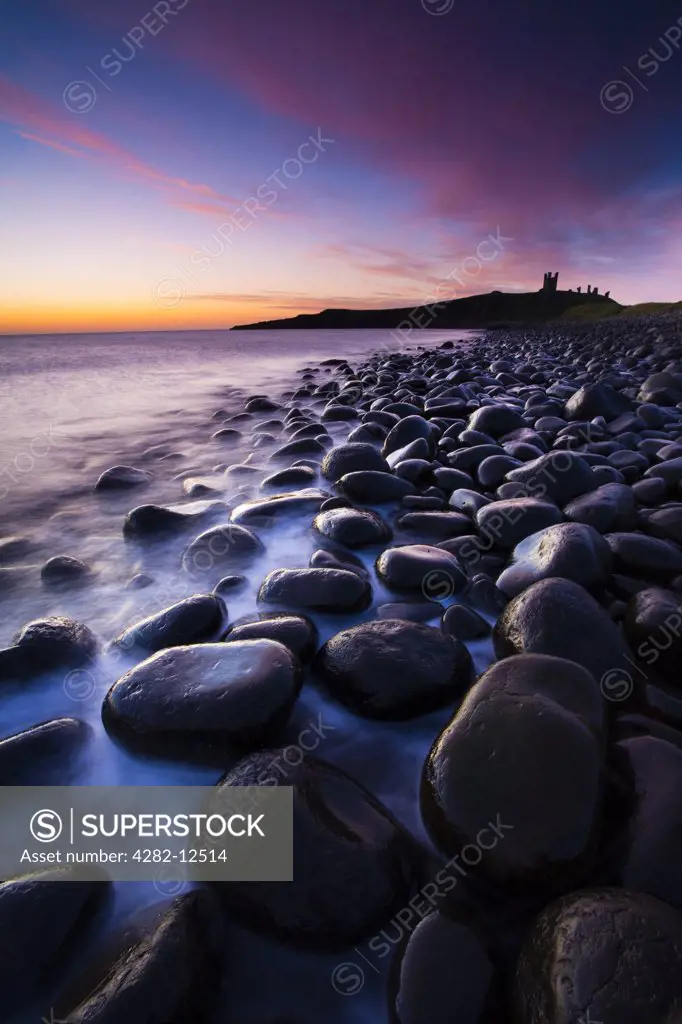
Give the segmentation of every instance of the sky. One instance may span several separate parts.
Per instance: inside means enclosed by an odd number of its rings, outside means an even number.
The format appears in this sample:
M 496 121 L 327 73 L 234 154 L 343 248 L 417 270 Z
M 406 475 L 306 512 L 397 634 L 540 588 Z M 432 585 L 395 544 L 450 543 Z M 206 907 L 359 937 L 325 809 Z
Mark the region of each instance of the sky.
M 545 270 L 560 271 L 559 288 L 597 286 L 622 303 L 682 299 L 682 3 L 663 0 L 290 0 L 32 0 L 22 5 L 0 0 L 0 225 L 0 333 L 26 333 L 217 328 L 333 307 L 413 306 L 437 295 L 450 298 L 492 290 L 535 291 Z

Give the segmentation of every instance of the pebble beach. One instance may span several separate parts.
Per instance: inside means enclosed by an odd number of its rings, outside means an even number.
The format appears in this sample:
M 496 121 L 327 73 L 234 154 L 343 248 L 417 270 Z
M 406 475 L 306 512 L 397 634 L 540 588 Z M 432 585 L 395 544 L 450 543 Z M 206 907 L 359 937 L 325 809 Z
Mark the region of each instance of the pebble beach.
M 225 380 L 202 405 L 183 411 L 181 376 L 173 380 L 175 415 L 123 442 L 97 432 L 73 460 L 65 500 L 36 493 L 27 529 L 16 501 L 0 543 L 4 649 L 0 650 L 0 784 L 5 786 L 125 784 L 293 787 L 294 882 L 189 884 L 172 893 L 149 883 L 51 882 L 50 872 L 0 882 L 0 934 L 13 937 L 2 957 L 3 1021 L 78 1024 L 347 1024 L 617 1024 L 678 1024 L 682 1014 L 682 316 L 664 314 L 463 334 L 306 360 L 260 387 Z

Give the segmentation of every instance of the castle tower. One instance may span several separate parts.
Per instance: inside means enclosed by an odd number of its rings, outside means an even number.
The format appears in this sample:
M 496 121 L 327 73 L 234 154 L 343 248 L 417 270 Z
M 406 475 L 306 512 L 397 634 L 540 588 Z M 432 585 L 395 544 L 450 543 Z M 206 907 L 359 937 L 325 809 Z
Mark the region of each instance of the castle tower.
M 552 272 L 545 272 L 543 280 L 543 286 L 542 290 L 546 292 L 557 292 L 559 272 L 552 274 Z

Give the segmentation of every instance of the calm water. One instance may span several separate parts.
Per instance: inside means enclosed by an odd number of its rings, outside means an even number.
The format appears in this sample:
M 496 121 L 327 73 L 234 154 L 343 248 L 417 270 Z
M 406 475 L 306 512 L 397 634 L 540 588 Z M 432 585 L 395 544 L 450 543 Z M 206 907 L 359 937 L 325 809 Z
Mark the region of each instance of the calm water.
M 196 587 L 179 569 L 186 538 L 147 551 L 124 544 L 121 529 L 125 513 L 139 503 L 184 503 L 183 480 L 198 477 L 230 496 L 223 468 L 246 460 L 265 465 L 268 450 L 253 452 L 249 434 L 234 448 L 211 440 L 217 410 L 236 414 L 251 394 L 266 394 L 276 399 L 301 379 L 296 372 L 332 356 L 358 361 L 376 350 L 394 351 L 401 347 L 387 331 L 284 331 L 51 336 L 0 339 L 0 443 L 2 536 L 28 536 L 33 550 L 21 565 L 2 571 L 0 644 L 6 644 L 25 622 L 46 614 L 65 614 L 85 622 L 106 644 L 125 626 L 195 592 Z M 367 985 L 351 999 L 335 993 L 330 984 L 331 971 L 341 960 L 364 963 L 355 950 L 348 957 L 304 956 L 274 949 L 268 942 L 239 931 L 232 954 L 231 1007 L 253 1021 L 288 1015 L 301 1022 L 383 1021 L 386 962 L 364 967 Z M 75 716 L 91 723 L 95 738 L 70 781 L 79 784 L 185 784 L 217 781 L 217 772 L 131 756 L 108 739 L 99 721 L 102 699 L 123 668 L 104 653 L 75 677 L 57 673 L 23 690 L 5 692 L 0 703 L 0 738 L 53 717 Z M 424 837 L 417 806 L 418 775 L 429 745 L 448 713 L 440 713 L 403 725 L 365 723 L 326 701 L 307 686 L 284 743 L 292 743 L 308 722 L 322 720 L 326 736 L 316 753 L 348 770 L 374 791 L 415 834 Z M 267 551 L 251 571 L 250 588 L 229 603 L 229 620 L 256 611 L 256 592 L 263 577 L 274 567 L 305 566 L 316 546 L 304 521 L 267 533 Z M 78 556 L 92 568 L 96 578 L 90 586 L 57 594 L 40 585 L 40 565 L 58 553 Z M 143 466 L 154 474 L 150 487 L 119 496 L 95 496 L 92 486 L 103 469 L 118 463 Z M 151 884 L 117 886 L 114 921 L 161 896 Z M 469 336 L 466 332 L 428 331 L 414 343 L 430 347 Z M 125 588 L 129 579 L 140 570 L 152 573 L 154 585 L 136 593 Z M 346 624 L 346 619 L 317 616 L 322 640 Z M 470 646 L 480 669 L 488 659 L 484 643 Z M 340 443 L 350 430 L 348 424 L 330 424 L 330 431 Z M 274 414 L 257 416 L 250 431 Z M 268 986 L 260 984 L 267 963 Z M 391 599 L 377 587 L 376 598 Z

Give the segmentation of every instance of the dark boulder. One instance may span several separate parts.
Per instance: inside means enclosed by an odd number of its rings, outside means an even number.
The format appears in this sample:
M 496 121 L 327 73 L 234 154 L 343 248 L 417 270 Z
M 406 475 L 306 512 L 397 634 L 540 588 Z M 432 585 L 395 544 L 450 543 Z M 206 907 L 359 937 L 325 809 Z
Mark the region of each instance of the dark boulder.
M 200 534 L 185 551 L 182 558 L 182 568 L 195 579 L 205 579 L 211 582 L 216 582 L 235 566 L 239 567 L 253 561 L 264 552 L 265 548 L 257 536 L 246 527 L 231 522 L 224 525 L 214 526 Z
M 497 580 L 497 586 L 509 597 L 514 597 L 536 582 L 553 577 L 572 580 L 592 592 L 603 591 L 612 567 L 611 550 L 603 537 L 591 527 L 578 523 L 560 523 L 527 537 L 513 550 L 511 563 Z
M 434 743 L 424 767 L 421 792 L 422 815 L 432 839 L 448 857 L 459 856 L 467 863 L 466 849 L 477 852 L 476 870 L 517 897 L 539 899 L 580 880 L 593 864 L 597 848 L 603 796 L 603 740 L 596 723 L 602 701 L 595 682 L 584 669 L 566 660 L 510 659 L 490 668 L 470 691 L 455 716 Z
M 560 579 L 547 579 L 534 584 L 511 601 L 502 613 L 494 629 L 493 638 L 497 658 L 505 658 L 515 654 L 532 653 L 553 655 L 575 661 L 587 668 L 606 689 L 619 674 L 627 681 L 631 678 L 631 656 L 618 628 L 608 614 L 584 588 L 571 581 Z
M 270 573 L 262 583 L 258 596 L 259 602 L 281 606 L 285 608 L 341 613 L 365 610 L 371 602 L 372 594 L 370 583 L 355 572 L 331 568 L 308 568 L 304 569 L 277 569 Z
M 212 1012 L 221 992 L 225 957 L 225 933 L 221 909 L 213 894 L 205 890 L 196 890 L 178 898 L 146 928 L 129 928 L 120 938 L 121 949 L 113 963 L 107 958 L 80 983 L 85 992 L 75 998 L 61 997 L 52 1019 L 75 1024 L 149 1024 L 157 1021 L 166 1024 L 206 1024 L 213 1019 Z
M 437 547 L 426 545 L 406 545 L 389 548 L 377 558 L 376 567 L 377 574 L 389 589 L 398 592 L 420 591 L 427 599 L 442 600 L 465 588 L 466 579 L 455 556 L 449 552 Z
M 629 601 L 625 612 L 624 623 L 625 634 L 630 647 L 644 664 L 655 668 L 655 672 L 673 684 L 682 685 L 682 595 L 660 588 L 645 588 L 634 595 Z
M 508 481 L 523 484 L 528 496 L 539 499 L 548 498 L 562 508 L 578 496 L 593 490 L 597 486 L 590 466 L 581 456 L 566 450 L 556 450 L 513 470 L 508 475 Z
M 234 642 L 243 640 L 266 639 L 277 641 L 285 646 L 303 663 L 311 660 L 317 650 L 318 642 L 318 631 L 314 623 L 307 617 L 274 612 L 275 613 L 262 613 L 258 616 L 242 618 L 231 624 L 222 638 L 224 642 Z
M 185 599 L 129 627 L 116 637 L 113 643 L 118 647 L 125 650 L 138 649 L 149 652 L 156 652 L 166 648 L 192 644 L 213 638 L 222 625 L 226 613 L 224 604 L 220 598 L 212 594 L 194 596 Z
M 126 490 L 146 485 L 151 481 L 151 476 L 148 472 L 127 466 L 115 466 L 103 472 L 98 479 L 95 485 L 95 491 L 101 492 Z
M 677 1024 L 682 1006 L 682 913 L 646 894 L 620 889 L 603 888 L 573 892 L 545 908 L 535 921 L 526 940 L 516 971 L 514 998 L 515 1019 L 526 1024 L 566 1024 L 570 1021 L 612 1022 L 619 1021 L 631 1024 Z
M 251 640 L 232 643 L 213 643 L 173 648 L 157 653 L 130 670 L 113 685 L 104 701 L 103 720 L 107 730 L 132 749 L 156 755 L 187 758 L 202 761 L 224 760 L 231 752 L 252 749 L 272 741 L 285 725 L 300 691 L 302 679 L 298 662 L 288 648 L 272 640 Z
M 649 580 L 669 580 L 682 573 L 682 551 L 675 545 L 659 539 L 635 533 L 611 533 L 605 536 L 614 557 L 614 570 L 624 574 Z
M 392 538 L 392 530 L 377 513 L 366 509 L 338 508 L 318 513 L 313 522 L 313 529 L 328 539 L 351 549 L 384 543 Z
M 617 419 L 621 414 L 631 412 L 634 408 L 634 404 L 627 396 L 606 384 L 600 383 L 583 385 L 565 404 L 565 415 L 568 420 L 591 420 L 596 417 L 601 416 L 608 421 Z
M 84 721 L 68 718 L 61 718 L 41 723 L 19 733 L 0 740 L 0 786 L 68 785 L 71 780 L 71 775 L 92 734 L 90 727 Z
M 473 665 L 466 647 L 454 638 L 428 626 L 409 621 L 385 619 L 363 623 L 343 631 L 330 638 L 319 651 L 314 664 L 315 673 L 329 691 L 342 703 L 364 717 L 393 720 L 407 719 L 442 707 L 456 705 L 466 692 L 473 679 Z
M 92 660 L 98 649 L 97 640 L 88 627 L 71 619 L 60 617 L 51 617 L 33 621 L 24 626 L 14 638 L 12 646 L 0 652 L 0 679 L 27 679 L 53 670 L 77 668 Z
M 390 473 L 370 470 L 364 470 L 346 474 L 340 478 L 337 484 L 343 494 L 352 500 L 372 505 L 398 501 L 407 495 L 415 494 L 415 488 L 413 484 Z
M 517 497 L 492 502 L 480 508 L 475 515 L 476 523 L 482 539 L 490 546 L 498 546 L 502 548 L 513 548 L 527 537 L 561 522 L 562 514 L 555 504 L 529 497 Z
M 349 473 L 367 470 L 372 470 L 382 472 L 389 472 L 389 465 L 376 447 L 367 443 L 349 443 L 332 448 L 326 455 L 322 463 L 321 470 L 323 476 L 332 482 L 336 482 L 343 476 Z
M 635 493 L 631 487 L 620 483 L 606 483 L 590 493 L 578 497 L 565 507 L 565 515 L 569 520 L 591 526 L 602 534 L 617 530 L 630 531 L 637 527 L 637 511 Z
M 244 758 L 221 781 L 220 786 L 284 785 L 293 787 L 294 827 L 294 878 L 293 882 L 229 883 L 217 887 L 229 910 L 249 925 L 292 945 L 318 949 L 342 949 L 376 933 L 410 898 L 422 866 L 413 841 L 383 805 L 361 785 L 340 769 L 308 755 L 284 772 L 273 769 L 284 752 L 270 749 Z

